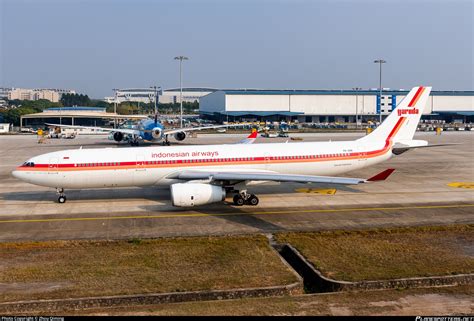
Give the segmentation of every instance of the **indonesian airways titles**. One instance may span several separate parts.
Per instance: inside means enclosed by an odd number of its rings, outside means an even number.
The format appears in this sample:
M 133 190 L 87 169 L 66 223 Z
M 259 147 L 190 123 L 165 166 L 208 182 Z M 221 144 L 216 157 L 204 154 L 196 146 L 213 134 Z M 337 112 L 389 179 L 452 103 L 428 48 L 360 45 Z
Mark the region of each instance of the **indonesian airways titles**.
M 218 151 L 197 151 L 193 152 L 172 152 L 168 153 L 166 152 L 152 153 L 152 158 L 176 158 L 197 157 L 215 157 L 219 156 L 219 155 Z

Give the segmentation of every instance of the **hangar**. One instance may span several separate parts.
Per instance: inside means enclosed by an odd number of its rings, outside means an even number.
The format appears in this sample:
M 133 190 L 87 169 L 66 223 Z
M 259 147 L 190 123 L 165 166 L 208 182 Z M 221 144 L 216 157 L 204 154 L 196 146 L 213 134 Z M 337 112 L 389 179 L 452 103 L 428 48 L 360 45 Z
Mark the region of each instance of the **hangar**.
M 98 107 L 89 107 L 76 106 L 72 107 L 59 107 L 49 108 L 39 113 L 28 114 L 21 116 L 20 124 L 20 128 L 24 127 L 37 128 L 43 128 L 45 123 L 51 123 L 67 125 L 92 126 L 106 126 L 115 120 L 119 122 L 130 119 L 133 120 L 137 120 L 147 118 L 147 115 L 121 115 L 114 113 L 110 113 L 106 112 L 106 108 Z
M 388 90 L 384 89 L 381 97 L 378 89 L 362 90 L 275 90 L 241 89 L 237 90 L 219 90 L 200 98 L 200 117 L 218 120 L 257 120 L 313 122 L 355 122 L 356 115 L 365 122 L 369 120 L 377 121 L 380 111 L 383 115 L 388 115 L 392 110 L 407 94 L 409 90 Z M 466 122 L 474 122 L 474 91 L 432 91 L 427 106 L 424 112 L 424 119 L 444 119 L 448 121 L 459 120 Z

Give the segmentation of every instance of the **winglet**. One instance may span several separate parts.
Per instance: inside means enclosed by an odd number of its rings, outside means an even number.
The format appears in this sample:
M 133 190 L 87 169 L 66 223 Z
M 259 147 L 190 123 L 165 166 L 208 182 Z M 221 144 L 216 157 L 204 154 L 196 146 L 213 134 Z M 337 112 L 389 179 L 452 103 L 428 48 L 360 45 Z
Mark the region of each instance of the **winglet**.
M 396 169 L 391 168 L 383 171 L 368 179 L 366 180 L 369 181 L 382 181 L 387 179 L 395 170 Z
M 246 138 L 251 139 L 256 139 L 257 137 L 257 133 L 258 135 L 257 131 L 252 131 L 252 133 Z
M 257 137 L 257 131 L 253 129 L 250 135 L 248 136 L 244 139 L 238 142 L 238 144 L 253 144 Z

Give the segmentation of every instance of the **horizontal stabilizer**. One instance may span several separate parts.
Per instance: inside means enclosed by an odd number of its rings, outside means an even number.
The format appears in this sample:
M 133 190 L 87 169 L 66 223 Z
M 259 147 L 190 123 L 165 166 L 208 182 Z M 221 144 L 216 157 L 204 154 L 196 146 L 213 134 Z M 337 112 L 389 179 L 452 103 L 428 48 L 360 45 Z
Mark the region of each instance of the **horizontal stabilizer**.
M 437 147 L 455 145 L 460 145 L 460 143 L 454 143 L 434 144 L 429 144 L 429 146 L 427 141 L 426 144 L 413 144 L 402 142 L 404 143 L 395 143 L 392 149 L 392 153 L 396 155 L 399 155 L 407 151 L 412 149 L 425 148 Z M 418 141 L 413 141 L 416 142 Z

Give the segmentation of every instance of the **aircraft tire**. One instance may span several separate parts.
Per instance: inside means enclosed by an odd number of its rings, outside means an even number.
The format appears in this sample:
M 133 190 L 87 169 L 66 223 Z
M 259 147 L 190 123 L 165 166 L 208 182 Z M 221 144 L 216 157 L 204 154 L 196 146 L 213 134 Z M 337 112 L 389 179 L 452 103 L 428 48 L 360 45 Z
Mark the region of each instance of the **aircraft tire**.
M 240 194 L 236 194 L 233 198 L 233 201 L 236 206 L 240 206 L 244 205 L 245 201 Z
M 61 196 L 58 197 L 58 203 L 62 204 L 66 202 L 66 196 L 61 195 Z
M 254 206 L 258 205 L 259 201 L 258 197 L 256 195 L 252 194 L 248 200 L 248 204 L 252 206 Z

